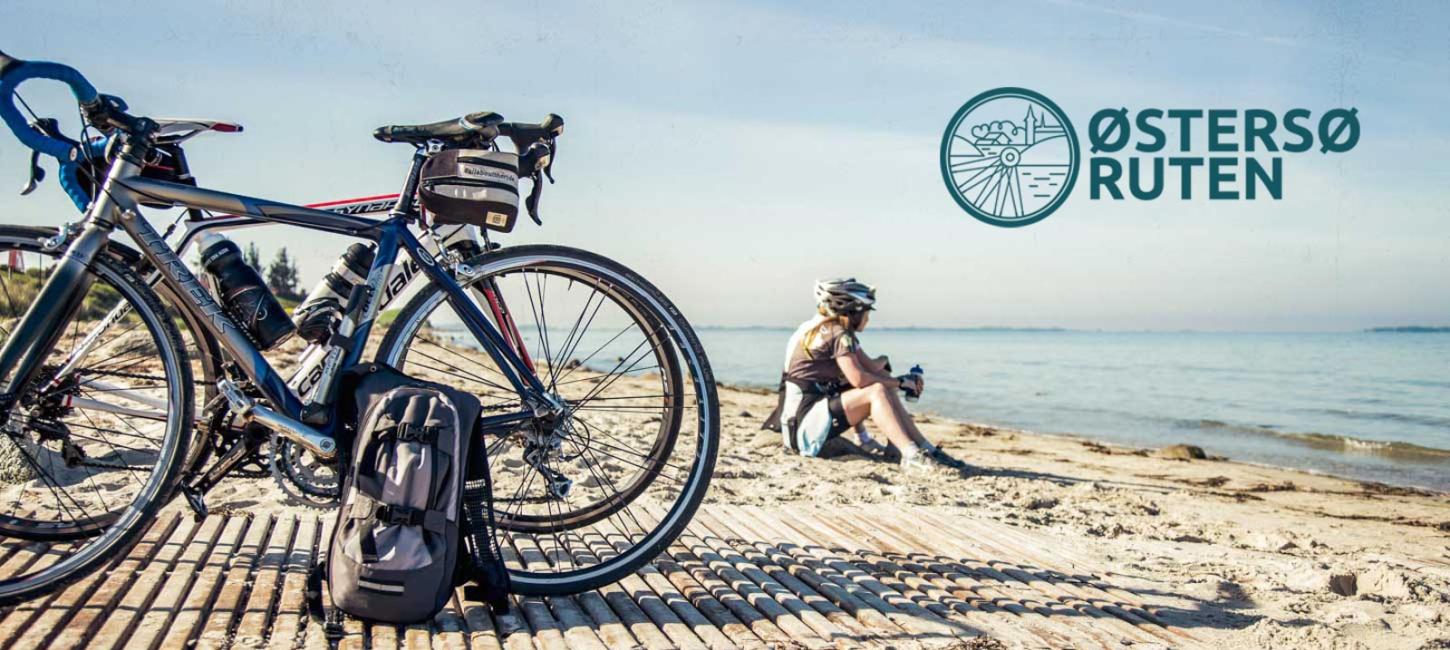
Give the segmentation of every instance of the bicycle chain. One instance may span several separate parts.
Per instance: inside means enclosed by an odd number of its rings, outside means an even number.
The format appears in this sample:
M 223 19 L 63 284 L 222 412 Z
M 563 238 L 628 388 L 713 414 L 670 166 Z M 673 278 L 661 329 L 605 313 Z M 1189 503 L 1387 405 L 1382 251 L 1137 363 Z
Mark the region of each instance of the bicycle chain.
M 162 377 L 115 371 L 111 371 L 88 369 L 81 369 L 78 374 L 101 375 L 133 379 L 140 379 L 165 382 L 168 378 Z

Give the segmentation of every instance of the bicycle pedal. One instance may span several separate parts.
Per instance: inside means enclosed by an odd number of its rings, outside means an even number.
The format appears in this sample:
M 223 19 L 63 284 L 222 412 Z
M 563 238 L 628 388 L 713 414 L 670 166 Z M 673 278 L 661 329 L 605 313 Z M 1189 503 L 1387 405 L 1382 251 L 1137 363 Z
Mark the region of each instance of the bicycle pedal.
M 201 492 L 195 488 L 189 485 L 182 485 L 180 490 L 194 514 L 194 520 L 198 522 L 202 520 L 209 514 L 209 510 L 205 503 L 204 498 Z

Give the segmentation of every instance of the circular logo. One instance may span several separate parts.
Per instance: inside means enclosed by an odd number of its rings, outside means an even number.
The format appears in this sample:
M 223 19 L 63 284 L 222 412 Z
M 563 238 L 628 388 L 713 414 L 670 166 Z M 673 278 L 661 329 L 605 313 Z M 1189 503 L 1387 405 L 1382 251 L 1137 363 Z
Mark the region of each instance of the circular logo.
M 1020 227 L 1040 221 L 1060 206 L 1070 193 L 1077 175 L 1079 148 L 1074 129 L 1060 108 L 1041 94 L 1021 88 L 998 88 L 977 95 L 960 108 L 947 126 L 940 148 L 940 160 L 943 179 L 956 202 L 977 220 L 1000 227 Z

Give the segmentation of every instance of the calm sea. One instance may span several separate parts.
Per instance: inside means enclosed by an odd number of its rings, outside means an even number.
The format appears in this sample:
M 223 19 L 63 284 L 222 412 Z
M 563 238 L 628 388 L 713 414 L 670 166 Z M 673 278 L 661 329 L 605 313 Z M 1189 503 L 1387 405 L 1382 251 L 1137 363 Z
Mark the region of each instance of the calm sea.
M 1312 470 L 1359 479 L 1450 490 L 1450 333 L 1404 333 L 1253 334 L 1249 333 L 1112 333 L 1063 331 L 867 330 L 860 339 L 869 354 L 889 354 L 898 373 L 919 362 L 929 382 L 917 409 L 960 419 L 1147 447 L 1189 442 L 1231 459 Z M 777 381 L 788 329 L 703 328 L 699 331 L 719 381 L 773 387 Z

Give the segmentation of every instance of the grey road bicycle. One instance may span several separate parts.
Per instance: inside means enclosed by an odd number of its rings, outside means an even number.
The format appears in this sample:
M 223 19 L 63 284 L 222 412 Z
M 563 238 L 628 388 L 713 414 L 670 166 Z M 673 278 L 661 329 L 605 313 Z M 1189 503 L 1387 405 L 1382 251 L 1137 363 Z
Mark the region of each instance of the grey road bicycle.
M 417 204 L 420 171 L 430 158 L 457 149 L 494 151 L 511 141 L 535 184 L 526 206 L 536 222 L 541 180 L 550 172 L 563 122 L 555 115 L 538 124 L 508 122 L 488 111 L 426 125 L 381 127 L 375 138 L 414 146 L 410 169 L 385 218 L 369 218 L 352 210 L 300 206 L 196 187 L 180 145 L 201 132 L 240 130 L 224 122 L 151 119 L 130 114 L 124 100 L 99 93 L 77 70 L 56 63 L 24 61 L 0 54 L 0 118 L 33 153 L 58 159 L 61 185 L 85 215 L 81 222 L 58 228 L 0 226 L 0 542 L 0 606 L 43 595 L 119 559 L 177 492 L 203 515 L 206 491 L 263 451 L 292 473 L 337 463 L 338 443 L 350 433 L 334 397 L 342 369 L 370 358 L 478 394 L 486 407 L 478 425 L 494 469 L 494 507 L 514 588 L 523 594 L 568 594 L 613 582 L 647 562 L 678 535 L 703 500 L 719 446 L 718 402 L 708 360 L 688 321 L 658 289 L 622 265 L 587 251 L 548 245 L 499 247 L 484 228 L 444 233 Z M 215 294 L 180 257 L 199 233 L 272 223 L 348 236 L 366 243 L 372 258 L 324 336 L 306 349 L 296 372 L 286 377 L 271 364 L 237 304 Z M 34 78 L 67 83 L 79 104 L 85 130 L 77 141 L 62 137 L 54 120 L 26 119 L 16 105 L 16 86 Z M 162 233 L 142 213 L 142 208 L 181 208 L 184 215 Z M 381 340 L 368 336 L 385 306 L 400 301 Z

